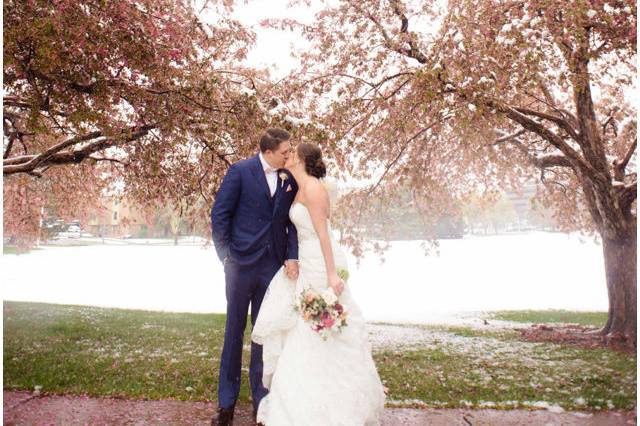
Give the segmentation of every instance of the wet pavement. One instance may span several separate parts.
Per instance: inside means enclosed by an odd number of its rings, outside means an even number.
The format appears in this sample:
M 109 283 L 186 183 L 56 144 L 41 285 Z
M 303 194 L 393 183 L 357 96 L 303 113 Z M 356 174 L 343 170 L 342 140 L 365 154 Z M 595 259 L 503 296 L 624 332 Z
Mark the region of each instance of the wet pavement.
M 4 425 L 183 425 L 209 425 L 215 412 L 216 405 L 212 402 L 202 402 L 171 400 L 138 400 L 103 398 L 93 398 L 71 395 L 37 395 L 32 392 L 4 390 L 3 398 Z M 436 426 L 514 425 L 563 425 L 611 426 L 618 425 L 636 425 L 637 411 L 564 412 L 557 413 L 546 410 L 438 409 L 416 409 L 390 408 L 385 410 L 382 425 L 400 425 L 413 426 L 432 425 Z M 248 404 L 236 407 L 234 426 L 253 426 L 251 408 Z

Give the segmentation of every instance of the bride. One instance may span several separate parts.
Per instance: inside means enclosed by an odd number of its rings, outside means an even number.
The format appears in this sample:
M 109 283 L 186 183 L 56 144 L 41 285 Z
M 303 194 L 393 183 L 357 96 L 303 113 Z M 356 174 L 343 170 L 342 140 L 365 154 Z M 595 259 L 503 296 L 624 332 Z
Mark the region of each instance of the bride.
M 385 398 L 382 384 L 373 361 L 362 314 L 352 297 L 348 285 L 338 275 L 339 269 L 347 269 L 346 256 L 333 237 L 330 224 L 330 198 L 327 190 L 320 180 L 326 173 L 320 149 L 312 144 L 302 142 L 284 166 L 289 169 L 298 183 L 299 189 L 288 215 L 298 231 L 299 259 L 299 274 L 297 280 L 290 280 L 282 267 L 270 283 L 252 333 L 252 340 L 263 346 L 263 384 L 270 392 L 261 400 L 257 414 L 257 421 L 268 426 L 303 425 L 343 425 L 347 426 L 366 425 L 379 425 Z M 329 335 L 325 341 L 293 307 L 303 290 L 308 289 L 321 293 L 331 288 L 348 312 L 347 326 Z

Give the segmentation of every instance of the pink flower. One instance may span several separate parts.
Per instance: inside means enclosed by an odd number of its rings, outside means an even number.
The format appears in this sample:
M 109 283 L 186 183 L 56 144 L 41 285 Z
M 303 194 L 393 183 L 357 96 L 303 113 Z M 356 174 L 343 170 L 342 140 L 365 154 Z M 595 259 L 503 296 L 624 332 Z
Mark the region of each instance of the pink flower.
M 327 319 L 323 319 L 323 323 L 324 327 L 329 328 L 333 326 L 334 322 L 334 320 L 330 318 L 325 318 Z

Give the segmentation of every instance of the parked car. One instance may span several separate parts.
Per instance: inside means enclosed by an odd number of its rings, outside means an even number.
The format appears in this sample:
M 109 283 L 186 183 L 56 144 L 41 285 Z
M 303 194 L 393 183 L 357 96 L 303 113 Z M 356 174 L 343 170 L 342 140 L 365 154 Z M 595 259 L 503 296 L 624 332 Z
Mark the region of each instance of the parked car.
M 54 239 L 65 238 L 74 238 L 72 239 L 80 238 L 82 235 L 82 231 L 79 225 L 75 224 L 70 224 L 72 225 L 67 226 L 65 230 L 57 234 Z

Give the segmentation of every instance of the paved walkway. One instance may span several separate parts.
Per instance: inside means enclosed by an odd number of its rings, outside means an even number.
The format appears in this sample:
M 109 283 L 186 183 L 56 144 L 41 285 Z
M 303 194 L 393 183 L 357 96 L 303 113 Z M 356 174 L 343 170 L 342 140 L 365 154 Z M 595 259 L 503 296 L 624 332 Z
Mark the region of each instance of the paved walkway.
M 30 392 L 3 391 L 4 413 L 4 425 L 181 425 L 208 425 L 215 410 L 214 403 L 167 400 L 154 401 L 80 397 L 76 396 L 37 396 Z M 514 425 L 582 425 L 595 426 L 636 425 L 636 412 L 613 411 L 589 413 L 583 412 L 554 413 L 544 410 L 511 410 L 427 409 L 423 410 L 409 409 L 386 409 L 383 419 L 383 425 L 421 426 L 426 425 L 443 426 Z M 254 424 L 251 418 L 250 406 L 241 406 L 236 409 L 234 426 L 250 426 Z

